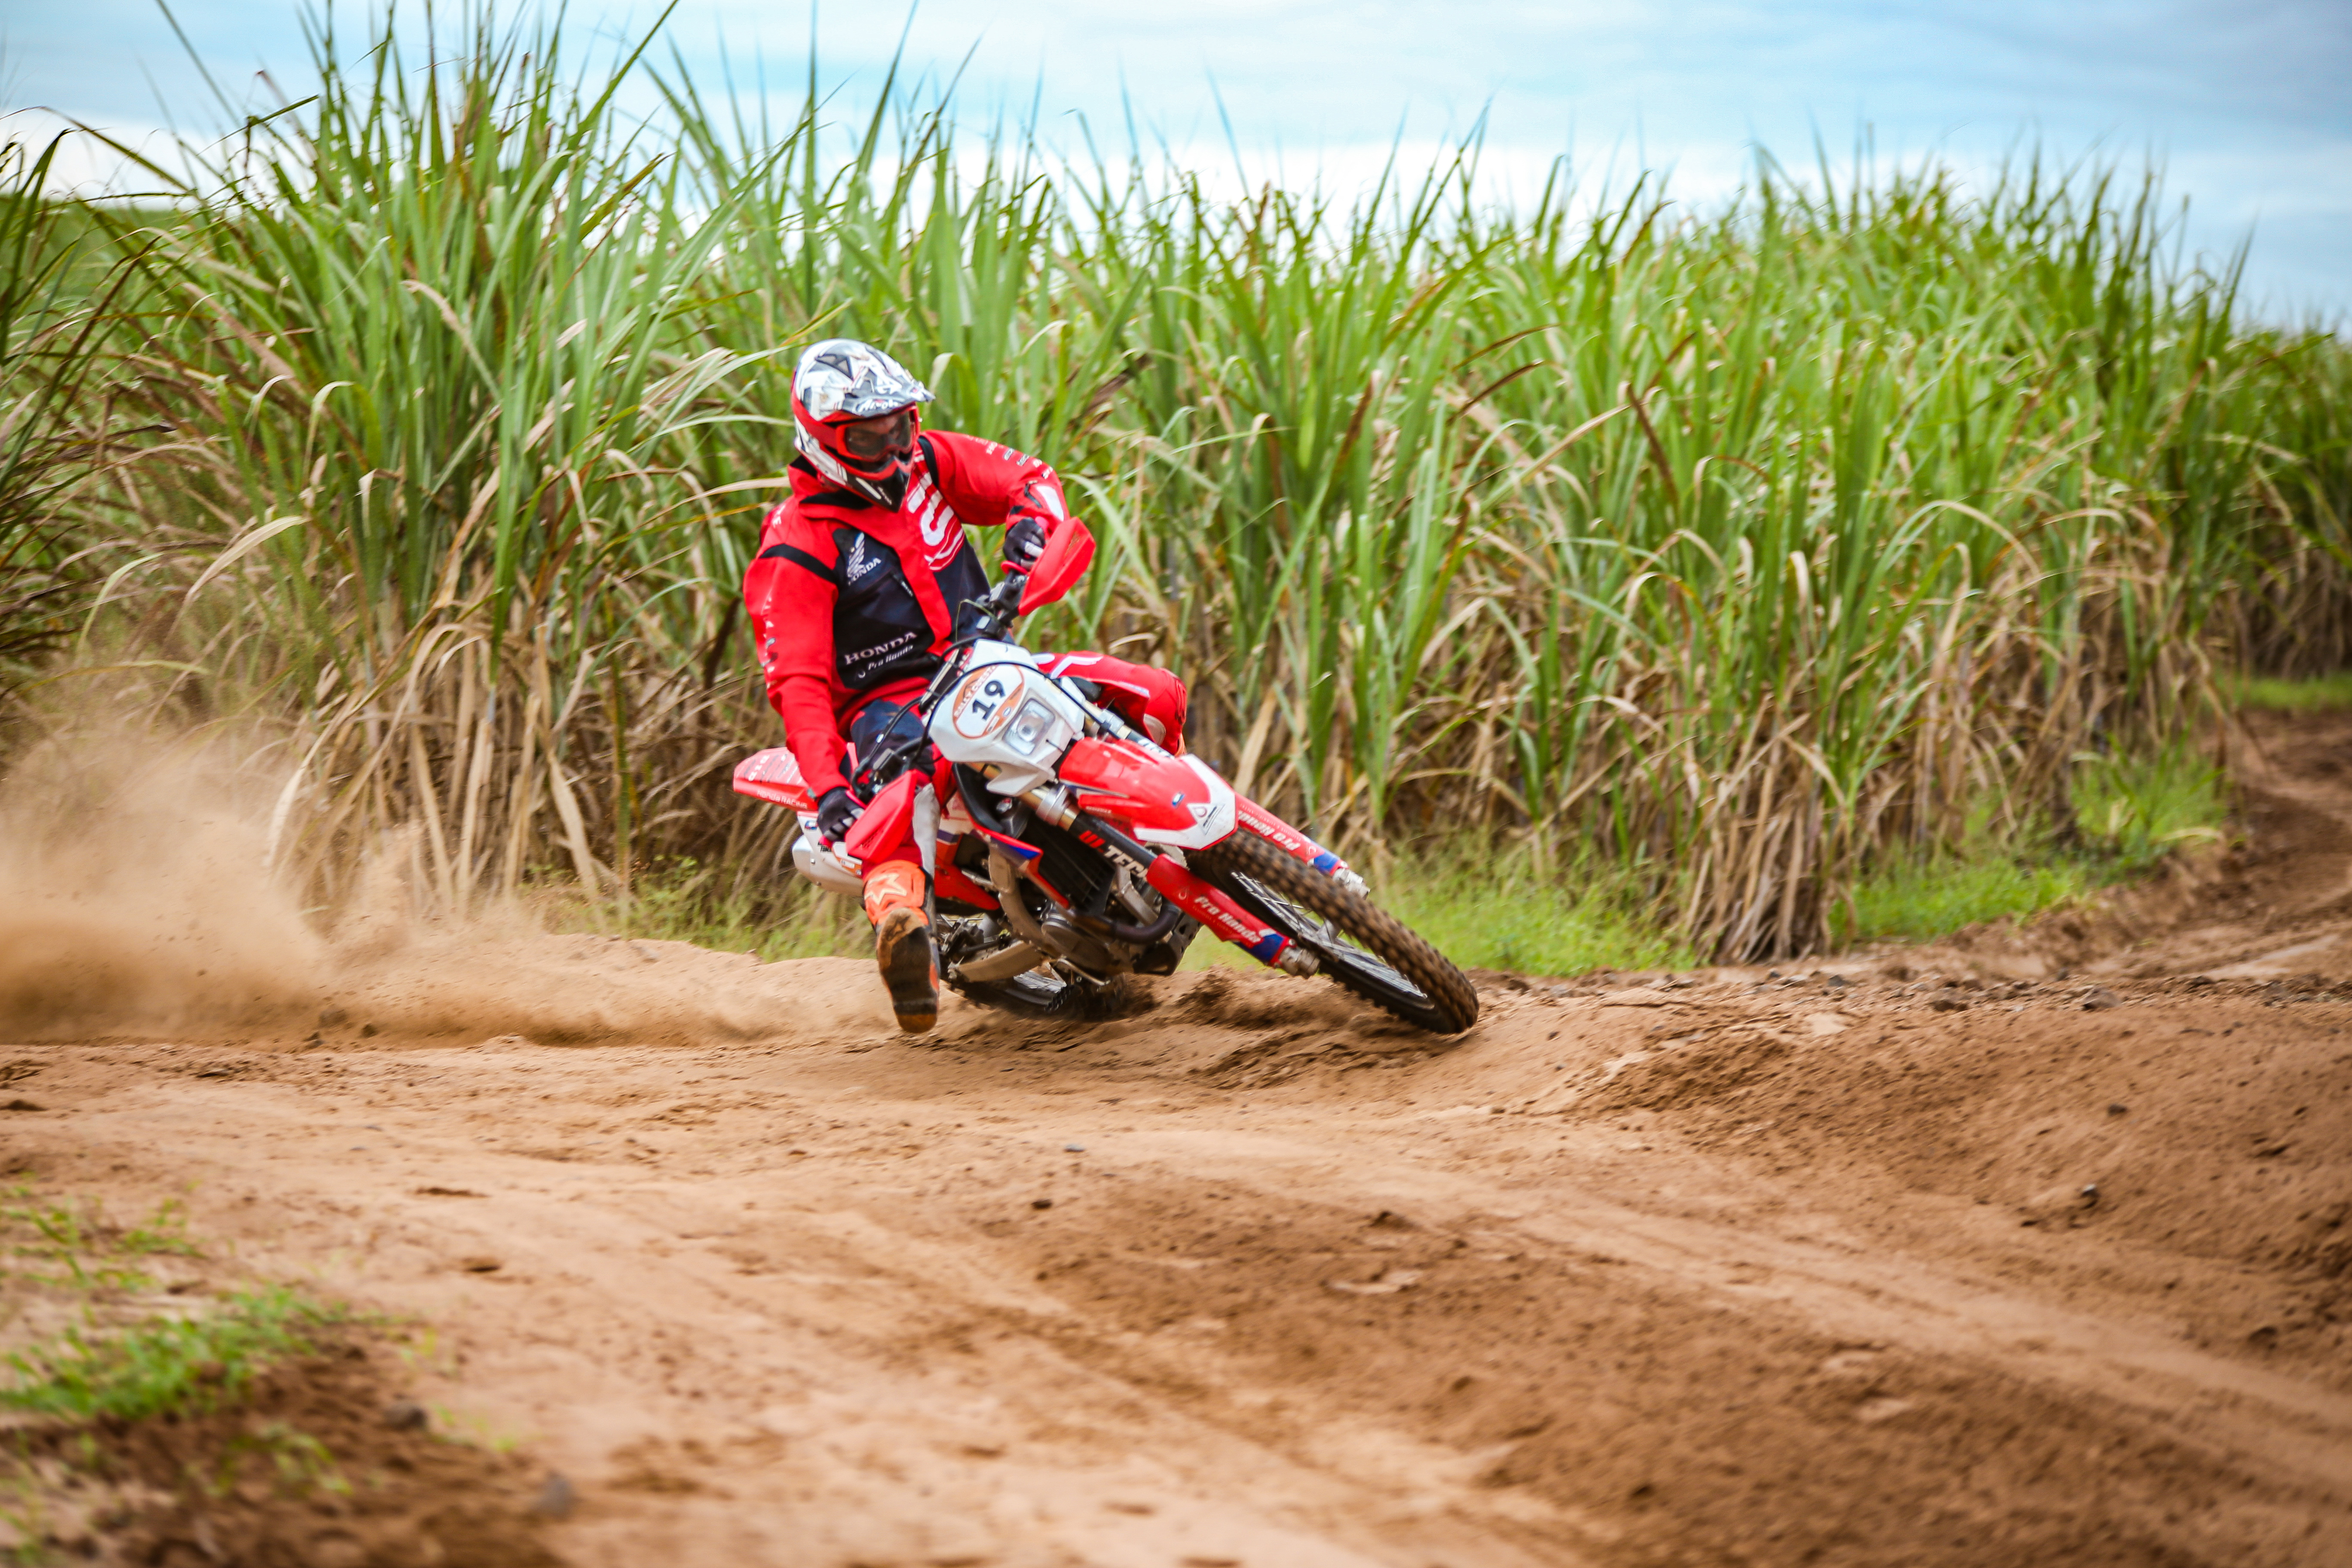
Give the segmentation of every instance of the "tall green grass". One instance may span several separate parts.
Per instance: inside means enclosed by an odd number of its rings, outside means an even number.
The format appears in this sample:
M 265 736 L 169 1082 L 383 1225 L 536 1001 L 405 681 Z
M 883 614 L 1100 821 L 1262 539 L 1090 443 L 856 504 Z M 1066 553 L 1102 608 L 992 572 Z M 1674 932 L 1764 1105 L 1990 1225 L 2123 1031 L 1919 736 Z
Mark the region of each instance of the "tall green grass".
M 2155 184 L 2029 159 L 1982 192 L 1933 164 L 1854 183 L 1761 162 L 1739 198 L 1693 211 L 1653 182 L 1587 205 L 1566 170 L 1530 204 L 1500 210 L 1479 198 L 1475 146 L 1353 200 L 1273 186 L 1222 200 L 1192 171 L 1147 161 L 1067 163 L 1031 138 L 975 134 L 896 88 L 844 124 L 814 87 L 789 121 L 698 90 L 634 53 L 576 69 L 554 33 L 477 13 L 423 68 L 383 26 L 354 47 L 318 26 L 318 97 L 247 128 L 215 162 L 153 168 L 178 216 L 109 216 L 135 293 L 84 351 L 92 384 L 41 416 L 53 430 L 105 433 L 106 462 L 52 513 L 110 573 L 87 657 L 177 664 L 173 697 L 208 712 L 258 705 L 291 724 L 281 858 L 331 892 L 364 848 L 404 828 L 417 887 L 454 907 L 559 864 L 600 896 L 628 890 L 634 866 L 688 856 L 756 905 L 788 884 L 780 816 L 729 796 L 727 764 L 777 733 L 751 681 L 735 584 L 790 455 L 785 380 L 798 342 L 838 331 L 878 342 L 940 391 L 934 419 L 1041 453 L 1060 466 L 1105 547 L 1088 584 L 1040 634 L 1175 665 L 1194 685 L 1195 744 L 1252 792 L 1349 847 L 1422 853 L 1498 840 L 1542 869 L 1606 863 L 1675 939 L 1727 959 L 1814 947 L 1867 868 L 1960 843 L 1989 800 L 2002 832 L 2074 825 L 2068 781 L 2086 746 L 2160 747 L 2197 721 L 2218 659 L 2322 664 L 2345 637 L 2347 356 L 2336 341 L 2242 322 L 2232 274 L 2177 266 Z M 659 88 L 663 114 L 630 121 L 614 93 L 634 73 Z
M 0 704 L 5 701 L 68 636 L 88 574 L 75 545 L 77 534 L 62 516 L 68 489 L 89 468 L 96 453 L 67 413 L 99 360 L 92 341 L 111 291 L 105 271 L 87 277 L 77 242 L 84 227 L 68 209 L 43 198 L 63 137 L 37 144 L 13 139 L 0 144 Z

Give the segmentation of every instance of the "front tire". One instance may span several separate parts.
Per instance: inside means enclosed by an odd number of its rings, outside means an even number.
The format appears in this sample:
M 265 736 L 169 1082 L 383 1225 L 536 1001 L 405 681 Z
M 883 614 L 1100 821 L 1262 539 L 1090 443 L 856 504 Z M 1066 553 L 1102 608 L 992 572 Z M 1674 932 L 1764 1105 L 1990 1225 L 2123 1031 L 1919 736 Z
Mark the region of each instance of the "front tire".
M 1235 833 L 1214 847 L 1187 853 L 1191 868 L 1277 931 L 1318 954 L 1324 975 L 1408 1023 L 1435 1033 L 1454 1035 L 1468 1028 L 1478 1019 L 1479 1001 L 1470 981 L 1430 943 L 1378 906 L 1268 842 L 1246 833 Z

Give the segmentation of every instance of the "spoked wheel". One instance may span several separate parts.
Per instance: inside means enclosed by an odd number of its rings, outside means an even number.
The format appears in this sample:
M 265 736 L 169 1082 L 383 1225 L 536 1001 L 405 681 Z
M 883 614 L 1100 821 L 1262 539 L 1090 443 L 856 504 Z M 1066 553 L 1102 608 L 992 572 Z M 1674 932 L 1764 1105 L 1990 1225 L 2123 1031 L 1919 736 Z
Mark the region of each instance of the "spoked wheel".
M 1425 940 L 1370 901 L 1273 845 L 1246 833 L 1237 833 L 1213 847 L 1187 855 L 1192 869 L 1268 924 L 1318 954 L 1323 973 L 1346 988 L 1406 1021 L 1435 1033 L 1456 1034 L 1476 1022 L 1479 1005 L 1475 989 L 1466 977 Z

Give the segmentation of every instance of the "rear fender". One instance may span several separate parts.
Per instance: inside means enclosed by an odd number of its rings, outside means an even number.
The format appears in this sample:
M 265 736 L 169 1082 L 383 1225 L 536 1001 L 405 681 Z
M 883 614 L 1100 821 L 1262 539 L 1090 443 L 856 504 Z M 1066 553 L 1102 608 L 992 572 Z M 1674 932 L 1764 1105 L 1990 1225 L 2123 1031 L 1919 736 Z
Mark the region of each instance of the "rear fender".
M 789 748 L 779 747 L 761 751 L 739 763 L 733 772 L 732 786 L 736 792 L 791 809 L 797 814 L 813 813 L 817 804 L 804 784 L 796 760 Z

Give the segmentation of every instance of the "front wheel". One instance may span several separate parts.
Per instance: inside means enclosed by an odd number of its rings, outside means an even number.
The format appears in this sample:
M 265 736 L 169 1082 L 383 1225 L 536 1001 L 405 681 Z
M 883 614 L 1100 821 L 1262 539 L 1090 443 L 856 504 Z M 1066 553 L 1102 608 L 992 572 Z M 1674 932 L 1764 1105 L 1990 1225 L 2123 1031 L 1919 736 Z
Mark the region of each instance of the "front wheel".
M 1318 954 L 1323 973 L 1353 993 L 1416 1026 L 1443 1035 L 1468 1029 L 1478 1016 L 1478 999 L 1470 981 L 1426 941 L 1374 904 L 1271 844 L 1248 833 L 1236 833 L 1215 846 L 1187 853 L 1191 868 L 1275 929 Z

